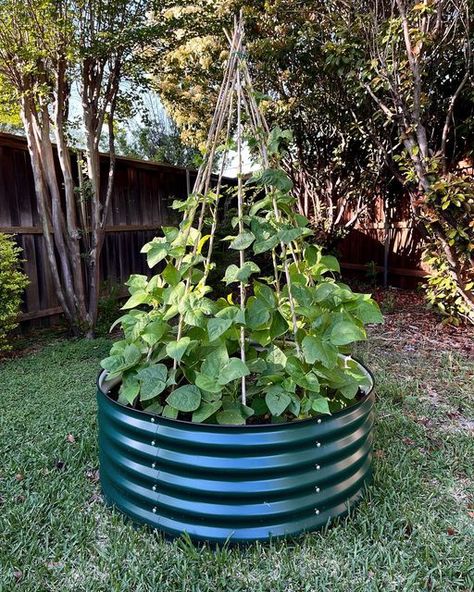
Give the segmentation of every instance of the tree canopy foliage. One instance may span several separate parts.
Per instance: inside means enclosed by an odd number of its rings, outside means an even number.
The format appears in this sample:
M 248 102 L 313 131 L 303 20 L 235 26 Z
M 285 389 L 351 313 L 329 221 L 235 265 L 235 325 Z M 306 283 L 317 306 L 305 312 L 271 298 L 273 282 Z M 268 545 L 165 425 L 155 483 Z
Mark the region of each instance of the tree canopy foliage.
M 357 71 L 362 87 L 373 100 L 378 109 L 377 116 L 397 126 L 401 148 L 394 156 L 400 177 L 410 194 L 413 213 L 424 228 L 427 246 L 426 258 L 432 270 L 427 286 L 429 300 L 452 318 L 461 317 L 474 323 L 474 200 L 472 159 L 473 119 L 474 111 L 473 92 L 472 23 L 469 0 L 447 0 L 416 2 L 397 0 L 392 3 L 376 3 L 367 15 L 358 16 L 358 26 L 346 26 L 346 33 L 337 40 L 342 52 L 351 50 L 347 42 L 352 32 L 359 30 L 361 62 Z
M 428 285 L 431 302 L 440 304 L 448 314 L 473 319 L 472 271 L 473 267 L 472 184 L 469 169 L 459 170 L 458 163 L 472 152 L 473 104 L 470 6 L 468 0 L 351 2 L 340 0 L 297 2 L 286 0 L 248 2 L 225 0 L 216 1 L 159 2 L 155 19 L 167 25 L 166 42 L 155 49 L 160 58 L 155 73 L 161 96 L 181 127 L 185 141 L 201 142 L 226 53 L 220 33 L 222 27 L 230 27 L 234 13 L 242 7 L 245 15 L 250 63 L 255 75 L 255 92 L 270 121 L 292 130 L 294 138 L 285 165 L 293 181 L 302 213 L 311 217 L 319 241 L 330 245 L 375 196 L 386 194 L 394 178 L 410 193 L 412 210 L 427 239 L 429 261 L 433 271 Z
M 386 191 L 390 176 L 387 172 L 386 154 L 393 137 L 384 137 L 381 147 L 368 132 L 365 123 L 373 118 L 374 106 L 370 98 L 360 94 L 355 102 L 351 85 L 346 84 L 345 72 L 340 68 L 335 55 L 326 49 L 333 35 L 330 25 L 320 17 L 326 11 L 324 2 L 314 1 L 304 3 L 281 0 L 270 2 L 232 2 L 221 0 L 217 2 L 160 2 L 155 16 L 156 20 L 167 25 L 166 41 L 155 48 L 159 57 L 155 71 L 159 92 L 168 109 L 181 128 L 184 140 L 196 145 L 203 142 L 221 74 L 221 66 L 227 55 L 226 40 L 222 33 L 223 28 L 231 28 L 233 16 L 243 5 L 246 22 L 247 47 L 258 100 L 270 123 L 292 131 L 294 139 L 283 164 L 293 183 L 300 213 L 310 217 L 318 241 L 330 247 L 350 229 L 372 200 Z
M 195 168 L 200 156 L 199 150 L 183 143 L 178 128 L 174 121 L 167 115 L 157 96 L 150 92 L 141 96 L 141 102 L 143 109 L 138 117 L 122 122 L 117 131 L 117 150 L 121 155 L 184 167 Z
M 113 189 L 115 165 L 115 123 L 118 118 L 127 116 L 133 109 L 138 90 L 145 81 L 144 50 L 153 28 L 147 17 L 151 4 L 146 0 L 39 0 L 0 0 L 0 84 L 2 105 L 17 105 L 27 138 L 34 176 L 37 201 L 52 278 L 58 300 L 68 321 L 75 330 L 92 333 L 96 321 L 98 296 L 100 255 L 105 235 L 105 226 Z M 77 188 L 73 172 L 71 132 L 75 123 L 70 120 L 71 96 L 74 84 L 79 97 L 81 112 L 79 124 L 84 132 L 86 146 L 84 166 L 79 160 L 82 181 Z M 110 158 L 106 183 L 101 183 L 99 145 L 106 130 L 108 134 Z M 56 142 L 59 170 L 55 165 L 52 139 Z M 130 81 L 128 93 L 119 86 L 125 80 Z

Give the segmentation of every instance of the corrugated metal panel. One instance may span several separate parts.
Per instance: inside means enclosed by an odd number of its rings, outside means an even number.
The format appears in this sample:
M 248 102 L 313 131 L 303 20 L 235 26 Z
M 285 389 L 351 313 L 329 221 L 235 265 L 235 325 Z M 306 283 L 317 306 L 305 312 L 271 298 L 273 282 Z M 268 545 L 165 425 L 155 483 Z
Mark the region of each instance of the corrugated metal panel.
M 332 518 L 347 513 L 348 507 L 358 500 L 370 475 L 374 393 L 372 392 L 354 406 L 333 416 L 284 424 L 255 426 L 227 426 L 195 424 L 167 419 L 124 407 L 113 401 L 99 388 L 98 392 L 101 483 L 106 500 L 137 521 L 148 524 L 173 536 L 187 532 L 194 540 L 245 542 L 292 535 L 321 528 Z

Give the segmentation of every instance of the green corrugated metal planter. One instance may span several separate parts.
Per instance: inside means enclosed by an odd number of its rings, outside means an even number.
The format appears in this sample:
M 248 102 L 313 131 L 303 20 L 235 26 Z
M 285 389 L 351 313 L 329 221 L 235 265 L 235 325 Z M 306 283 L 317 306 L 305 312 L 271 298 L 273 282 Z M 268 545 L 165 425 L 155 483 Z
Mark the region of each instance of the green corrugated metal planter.
M 339 413 L 321 418 L 280 424 L 240 426 L 205 425 L 163 418 L 122 406 L 106 395 L 105 376 L 102 372 L 98 382 L 98 406 L 101 484 L 106 500 L 136 521 L 147 524 L 173 537 L 186 532 L 193 540 L 220 543 L 227 541 L 244 542 L 291 536 L 320 528 L 336 517 L 344 515 L 362 495 L 371 471 L 371 452 L 374 396 L 373 388 L 355 405 Z

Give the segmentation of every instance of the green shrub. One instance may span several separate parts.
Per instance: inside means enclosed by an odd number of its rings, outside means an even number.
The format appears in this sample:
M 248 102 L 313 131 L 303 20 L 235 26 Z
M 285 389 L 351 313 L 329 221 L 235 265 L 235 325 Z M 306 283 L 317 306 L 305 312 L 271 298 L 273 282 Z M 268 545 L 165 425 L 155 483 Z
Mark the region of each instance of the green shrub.
M 18 325 L 17 319 L 23 291 L 29 282 L 26 276 L 20 270 L 20 261 L 19 256 L 22 249 L 16 245 L 13 236 L 0 233 L 0 350 L 7 350 L 11 348 L 7 339 L 8 333 Z
M 429 208 L 430 218 L 424 223 L 428 230 L 427 245 L 424 258 L 430 269 L 425 288 L 427 299 L 430 305 L 442 313 L 447 321 L 456 324 L 463 322 L 474 324 L 474 242 L 473 238 L 474 226 L 474 194 L 472 180 L 470 176 L 453 173 L 432 181 L 431 190 L 425 200 L 425 207 Z

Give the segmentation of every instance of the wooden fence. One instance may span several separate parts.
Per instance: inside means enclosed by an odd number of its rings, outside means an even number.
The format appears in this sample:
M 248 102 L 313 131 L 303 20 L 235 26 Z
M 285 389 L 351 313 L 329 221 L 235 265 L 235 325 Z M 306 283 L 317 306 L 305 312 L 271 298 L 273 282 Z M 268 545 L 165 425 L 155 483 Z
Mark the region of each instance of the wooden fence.
M 101 264 L 102 281 L 112 284 L 122 283 L 132 273 L 146 273 L 145 258 L 139 252 L 142 245 L 153 237 L 160 226 L 174 222 L 174 212 L 170 207 L 173 199 L 185 197 L 194 181 L 195 172 L 181 168 L 124 158 L 117 158 L 115 189 L 107 226 Z M 44 319 L 60 313 L 52 283 L 36 203 L 30 161 L 24 138 L 0 133 L 0 232 L 15 233 L 19 244 L 23 249 L 24 269 L 31 281 L 25 293 L 22 320 L 27 321 Z M 411 286 L 425 273 L 420 266 L 421 239 L 403 212 L 389 223 L 389 241 L 386 240 L 386 225 L 380 212 L 376 211 L 372 220 L 353 230 L 340 246 L 343 269 L 349 272 L 366 272 L 368 263 L 373 263 L 379 272 L 388 267 L 389 283 L 403 287 Z M 103 158 L 104 174 L 108 163 L 105 154 Z
M 378 283 L 403 288 L 411 288 L 416 287 L 420 280 L 427 275 L 427 268 L 422 265 L 422 257 L 424 245 L 422 236 L 410 214 L 409 201 L 409 196 L 399 195 L 397 199 L 397 207 L 387 207 L 381 199 L 375 201 L 367 215 L 362 217 L 360 221 L 339 246 L 339 254 L 342 268 L 347 274 L 362 273 L 368 276 L 376 274 Z
M 146 259 L 140 253 L 141 246 L 155 236 L 158 227 L 175 222 L 175 213 L 170 207 L 173 200 L 185 197 L 195 178 L 195 172 L 180 168 L 117 157 L 115 188 L 106 230 L 106 236 L 101 258 L 101 272 L 102 280 L 111 284 L 121 283 L 132 273 L 146 273 Z M 7 134 L 0 134 L 0 232 L 15 233 L 19 244 L 23 249 L 24 269 L 31 282 L 25 292 L 22 320 L 27 321 L 51 316 L 61 313 L 54 291 L 43 239 L 43 234 L 36 205 L 31 167 L 25 139 Z M 103 156 L 103 168 L 106 176 L 107 157 Z

